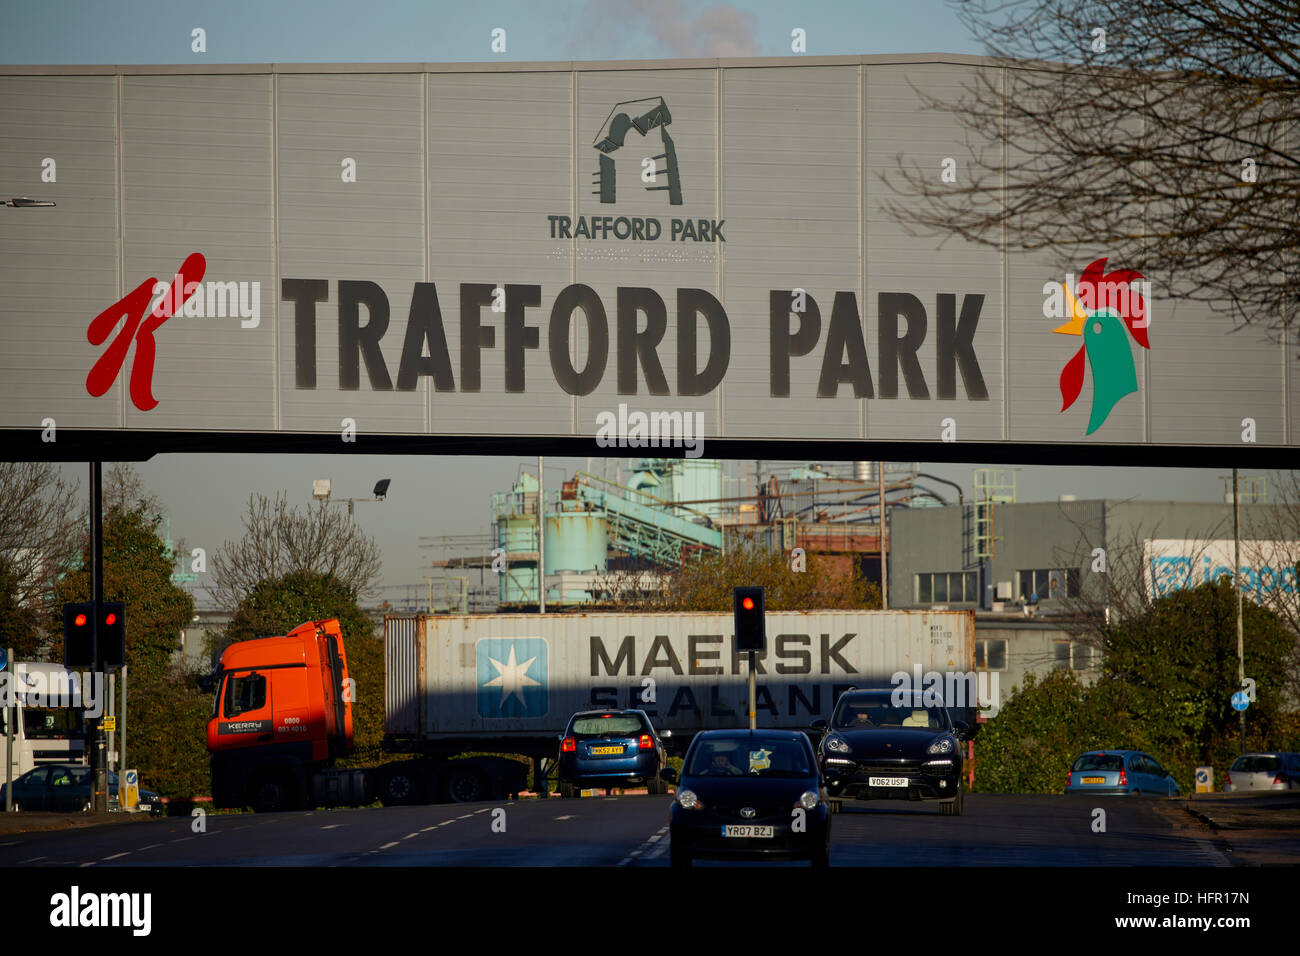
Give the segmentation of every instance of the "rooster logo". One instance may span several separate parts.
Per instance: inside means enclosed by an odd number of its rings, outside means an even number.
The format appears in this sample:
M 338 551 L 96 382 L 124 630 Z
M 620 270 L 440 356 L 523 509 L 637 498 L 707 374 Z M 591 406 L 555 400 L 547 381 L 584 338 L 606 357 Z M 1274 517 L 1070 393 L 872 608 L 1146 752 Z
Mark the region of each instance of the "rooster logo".
M 1119 270 L 1104 274 L 1107 258 L 1103 257 L 1088 265 L 1078 281 L 1078 297 L 1063 283 L 1066 305 L 1071 320 L 1055 329 L 1055 333 L 1082 336 L 1083 344 L 1062 370 L 1060 384 L 1064 412 L 1076 402 L 1083 388 L 1085 355 L 1092 374 L 1093 396 L 1087 434 L 1092 434 L 1103 424 L 1116 404 L 1124 397 L 1138 391 L 1136 366 L 1126 332 L 1143 348 L 1149 350 L 1147 308 L 1140 294 L 1130 289 L 1131 282 L 1145 278 L 1135 270 Z

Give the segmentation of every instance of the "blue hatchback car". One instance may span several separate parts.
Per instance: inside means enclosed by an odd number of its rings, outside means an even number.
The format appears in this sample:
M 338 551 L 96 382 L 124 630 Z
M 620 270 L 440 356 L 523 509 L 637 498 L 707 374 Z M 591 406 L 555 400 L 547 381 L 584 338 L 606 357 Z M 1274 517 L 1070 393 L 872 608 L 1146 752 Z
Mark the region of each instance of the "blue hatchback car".
M 667 760 L 665 748 L 645 711 L 632 709 L 617 711 L 586 711 L 575 714 L 570 718 L 560 742 L 558 774 L 561 797 L 572 797 L 585 787 L 604 788 L 645 786 L 650 794 L 663 793 L 665 788 L 658 775 Z
M 1166 796 L 1177 796 L 1181 792 L 1172 775 L 1147 753 L 1131 750 L 1090 751 L 1077 757 L 1067 775 L 1066 795 L 1079 793 Z

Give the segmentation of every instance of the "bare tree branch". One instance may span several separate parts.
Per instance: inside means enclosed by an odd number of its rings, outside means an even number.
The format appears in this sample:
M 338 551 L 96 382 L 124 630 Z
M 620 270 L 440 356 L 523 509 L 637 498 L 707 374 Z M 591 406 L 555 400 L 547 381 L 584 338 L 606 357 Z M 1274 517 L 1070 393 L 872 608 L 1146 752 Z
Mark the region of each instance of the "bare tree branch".
M 55 466 L 48 463 L 0 463 L 0 556 L 16 579 L 16 600 L 18 604 L 42 611 L 50 610 L 54 582 L 78 555 L 85 537 L 85 509 L 80 500 L 77 485 L 65 483 Z
M 959 5 L 959 13 L 997 65 L 977 70 L 957 101 L 918 92 L 926 108 L 951 113 L 965 129 L 972 165 L 961 183 L 939 182 L 930 169 L 905 165 L 900 155 L 896 174 L 882 176 L 897 198 L 882 205 L 913 234 L 956 235 L 987 246 L 1005 243 L 1027 250 L 1052 249 L 1066 267 L 1079 247 L 1108 249 L 1111 258 L 1137 270 L 1171 296 L 1208 303 L 1241 324 L 1261 326 L 1274 336 L 1295 321 L 1300 289 L 1300 3 L 1245 0 L 973 0 Z
M 208 589 L 221 606 L 234 608 L 263 580 L 278 578 L 294 572 L 310 571 L 333 576 L 358 596 L 370 594 L 381 572 L 381 553 L 374 540 L 366 537 L 348 517 L 321 504 L 303 511 L 288 506 L 287 497 L 282 493 L 272 499 L 259 495 L 250 496 L 247 513 L 243 520 L 245 535 L 237 542 L 227 541 L 211 560 L 212 582 Z

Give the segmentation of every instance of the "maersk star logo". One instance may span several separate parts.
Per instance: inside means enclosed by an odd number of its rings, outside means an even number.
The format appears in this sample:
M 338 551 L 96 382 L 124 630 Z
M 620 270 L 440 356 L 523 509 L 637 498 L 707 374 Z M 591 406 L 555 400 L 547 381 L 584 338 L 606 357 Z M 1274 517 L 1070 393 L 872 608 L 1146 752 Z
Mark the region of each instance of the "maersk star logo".
M 479 716 L 491 718 L 538 717 L 546 715 L 548 708 L 547 667 L 547 643 L 541 638 L 499 638 L 477 641 L 477 702 Z

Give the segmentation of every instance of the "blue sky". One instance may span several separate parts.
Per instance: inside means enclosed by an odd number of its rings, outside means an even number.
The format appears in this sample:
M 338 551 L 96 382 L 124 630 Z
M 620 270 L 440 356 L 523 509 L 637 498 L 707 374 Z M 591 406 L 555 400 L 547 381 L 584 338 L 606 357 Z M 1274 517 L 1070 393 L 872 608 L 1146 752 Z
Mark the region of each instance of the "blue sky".
M 661 59 L 704 56 L 790 56 L 792 30 L 803 29 L 809 55 L 908 53 L 981 53 L 957 15 L 958 5 L 945 0 L 709 3 L 686 0 L 554 0 L 499 2 L 236 0 L 115 0 L 5 0 L 0 17 L 0 64 L 93 64 L 363 62 L 436 62 Z M 489 530 L 491 491 L 507 489 L 520 469 L 536 466 L 517 458 L 377 458 L 369 456 L 249 456 L 161 455 L 138 469 L 170 511 L 172 535 L 211 553 L 240 533 L 240 518 L 250 493 L 286 492 L 294 504 L 311 505 L 311 479 L 330 477 L 337 496 L 366 496 L 378 477 L 395 479 L 386 503 L 357 506 L 357 519 L 384 549 L 386 595 L 395 599 L 422 581 L 428 552 L 419 550 L 420 536 Z M 1026 467 L 1019 473 L 1020 500 L 1052 500 L 1063 492 L 1085 497 L 1220 500 L 1229 462 L 1220 467 L 1197 470 Z M 971 487 L 971 465 L 927 464 L 922 469 Z M 585 461 L 547 459 L 548 484 L 552 487 Z M 505 29 L 505 53 L 492 52 L 492 30 Z M 192 30 L 205 30 L 206 53 L 192 51 Z M 64 468 L 85 488 L 85 465 Z
M 765 0 L 721 4 L 686 0 L 549 0 L 474 3 L 403 0 L 380 2 L 277 0 L 6 0 L 0 19 L 0 62 L 15 64 L 74 64 L 332 62 L 437 62 L 628 59 L 742 55 L 791 56 L 791 32 L 798 27 L 805 32 L 808 55 L 936 52 L 981 53 L 947 0 L 909 0 L 903 3 L 874 0 L 796 3 Z M 192 52 L 192 30 L 206 31 L 206 53 Z M 505 29 L 505 53 L 492 51 L 492 30 Z

